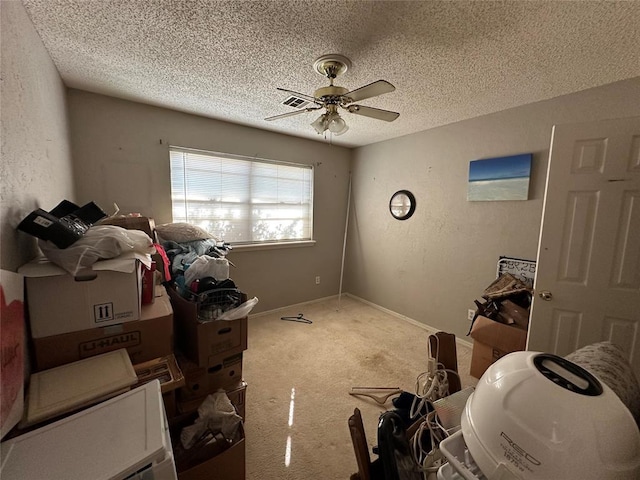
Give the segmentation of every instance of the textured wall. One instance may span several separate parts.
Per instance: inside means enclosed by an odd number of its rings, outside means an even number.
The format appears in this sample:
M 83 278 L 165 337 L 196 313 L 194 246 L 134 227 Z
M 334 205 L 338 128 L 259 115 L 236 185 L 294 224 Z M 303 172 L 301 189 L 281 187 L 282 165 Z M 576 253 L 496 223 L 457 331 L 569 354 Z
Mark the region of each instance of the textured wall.
M 138 212 L 153 217 L 157 224 L 171 222 L 170 174 L 168 148 L 172 145 L 293 162 L 313 164 L 315 168 L 314 246 L 263 250 L 235 249 L 228 257 L 239 267 L 231 270 L 232 277 L 245 292 L 260 299 L 256 312 L 332 295 L 338 292 L 348 187 L 348 175 L 351 151 L 345 148 L 218 121 L 178 112 L 71 89 L 68 96 L 71 123 L 72 143 L 78 198 L 83 202 L 92 200 L 110 212 L 115 201 L 123 213 Z M 315 285 L 315 275 L 321 275 L 321 285 Z
M 353 163 L 353 208 L 350 218 L 345 290 L 355 295 L 429 325 L 463 336 L 468 332 L 467 309 L 474 308 L 473 299 L 480 299 L 483 290 L 495 278 L 497 261 L 501 255 L 536 260 L 551 132 L 553 124 L 640 115 L 640 78 L 629 80 L 469 120 L 360 148 L 355 151 Z M 468 202 L 466 198 L 469 160 L 533 152 L 533 166 L 528 201 L 484 202 Z M 396 221 L 388 212 L 388 203 L 392 194 L 399 189 L 409 189 L 417 197 L 417 208 L 413 217 L 405 221 Z
M 1 269 L 15 271 L 22 264 L 33 258 L 38 252 L 35 239 L 15 229 L 20 220 L 33 209 L 39 207 L 49 210 L 64 198 L 73 200 L 73 181 L 65 97 L 65 88 L 58 73 L 28 17 L 21 2 L 15 1 L 8 2 L 3 1 L 0 6 L 1 18 L 1 68 L 2 72 L 1 93 L 2 110 L 1 114 L 2 158 L 0 170 Z

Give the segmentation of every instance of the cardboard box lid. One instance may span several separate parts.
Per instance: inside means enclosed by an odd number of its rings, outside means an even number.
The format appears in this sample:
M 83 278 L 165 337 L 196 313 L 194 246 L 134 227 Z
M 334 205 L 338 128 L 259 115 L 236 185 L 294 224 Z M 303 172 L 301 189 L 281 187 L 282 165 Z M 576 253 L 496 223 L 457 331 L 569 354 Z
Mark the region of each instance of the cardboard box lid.
M 126 349 L 120 349 L 114 351 L 32 374 L 30 380 L 28 403 L 26 418 L 27 424 L 33 424 L 74 410 L 81 407 L 109 397 L 128 389 L 137 382 L 137 377 Z
M 506 325 L 483 316 L 478 316 L 474 322 L 470 334 L 473 339 L 479 342 L 489 345 L 506 352 L 520 350 L 524 349 L 526 345 L 527 331 L 516 326 Z
M 136 261 L 139 261 L 149 269 L 151 265 L 151 257 L 148 255 L 130 252 L 111 259 L 101 260 L 95 263 L 91 266 L 91 270 L 98 271 L 109 270 L 124 273 L 132 273 L 136 267 Z M 34 260 L 20 267 L 17 271 L 26 277 L 46 277 L 64 275 L 69 273 L 61 267 L 48 260 L 46 257 L 39 257 Z

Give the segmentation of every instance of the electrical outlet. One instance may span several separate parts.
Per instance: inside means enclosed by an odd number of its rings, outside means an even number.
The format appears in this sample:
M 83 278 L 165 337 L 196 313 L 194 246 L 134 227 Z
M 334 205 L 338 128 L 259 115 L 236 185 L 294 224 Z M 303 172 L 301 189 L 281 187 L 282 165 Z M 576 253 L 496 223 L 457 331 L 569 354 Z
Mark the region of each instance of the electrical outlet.
M 476 310 L 468 309 L 468 320 L 472 321 L 475 315 L 475 311 Z
M 321 284 L 320 283 L 320 276 L 316 276 L 315 279 L 316 286 L 317 285 Z

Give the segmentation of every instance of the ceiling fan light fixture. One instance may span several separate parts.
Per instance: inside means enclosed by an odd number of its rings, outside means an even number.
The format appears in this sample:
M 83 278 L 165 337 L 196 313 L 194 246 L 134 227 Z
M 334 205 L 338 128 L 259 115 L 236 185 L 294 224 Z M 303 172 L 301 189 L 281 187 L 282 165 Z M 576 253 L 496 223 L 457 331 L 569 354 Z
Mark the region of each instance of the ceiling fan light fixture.
M 338 132 L 333 133 L 337 136 L 339 136 L 347 132 L 349 129 L 348 125 L 345 124 L 344 128 Z
M 399 113 L 352 103 L 387 93 L 393 92 L 396 88 L 386 80 L 378 80 L 358 88 L 350 90 L 344 87 L 334 85 L 334 79 L 351 68 L 351 61 L 342 55 L 336 54 L 329 54 L 318 58 L 314 64 L 314 69 L 320 74 L 329 79 L 329 85 L 316 89 L 313 96 L 278 87 L 277 90 L 286 92 L 300 101 L 305 101 L 314 106 L 301 109 L 291 112 L 265 118 L 266 122 L 288 117 L 311 111 L 325 109 L 323 113 L 310 124 L 318 134 L 323 134 L 328 130 L 331 135 L 341 135 L 347 132 L 350 128 L 339 114 L 337 109 L 341 108 L 352 114 L 390 122 L 398 118 Z
M 346 132 L 349 128 L 344 119 L 340 115 L 336 113 L 332 117 L 328 124 L 328 128 L 332 133 L 336 135 L 340 135 Z
M 327 113 L 320 115 L 315 121 L 310 124 L 316 131 L 319 134 L 321 134 L 327 129 L 328 125 Z

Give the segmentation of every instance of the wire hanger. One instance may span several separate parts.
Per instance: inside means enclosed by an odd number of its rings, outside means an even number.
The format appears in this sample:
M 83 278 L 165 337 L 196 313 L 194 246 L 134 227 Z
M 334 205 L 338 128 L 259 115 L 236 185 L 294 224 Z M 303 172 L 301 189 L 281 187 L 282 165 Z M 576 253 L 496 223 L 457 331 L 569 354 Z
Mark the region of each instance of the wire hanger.
M 368 397 L 380 404 L 385 404 L 389 398 L 394 395 L 399 394 L 403 392 L 399 387 L 361 387 L 353 387 L 349 393 L 350 395 L 355 396 L 363 396 Z M 381 394 L 377 395 L 372 392 L 381 392 Z
M 304 318 L 303 314 L 301 313 L 300 313 L 296 316 L 285 316 L 281 317 L 281 320 L 293 321 L 301 323 L 310 324 L 314 323 L 311 320 Z

